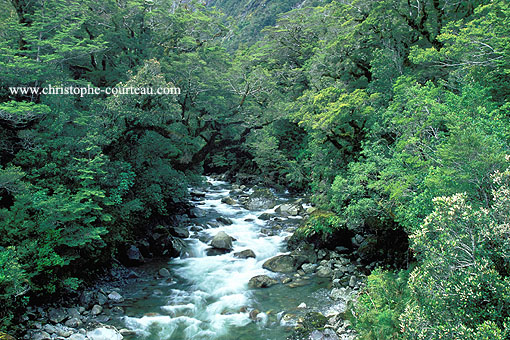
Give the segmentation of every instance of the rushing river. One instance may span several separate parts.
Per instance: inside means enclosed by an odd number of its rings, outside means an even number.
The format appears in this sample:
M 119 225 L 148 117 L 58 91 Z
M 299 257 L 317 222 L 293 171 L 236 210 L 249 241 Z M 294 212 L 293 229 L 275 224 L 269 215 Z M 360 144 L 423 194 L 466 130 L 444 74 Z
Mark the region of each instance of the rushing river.
M 268 225 L 257 217 L 264 212 L 273 213 L 274 209 L 263 211 L 249 211 L 238 205 L 233 206 L 222 203 L 221 199 L 228 196 L 231 187 L 228 183 L 208 179 L 209 186 L 199 207 L 207 212 L 206 216 L 196 221 L 202 224 L 213 221 L 220 216 L 232 219 L 233 225 L 215 225 L 211 228 L 200 230 L 190 227 L 190 238 L 186 239 L 189 249 L 189 257 L 173 259 L 167 263 L 152 263 L 142 269 L 152 279 L 143 280 L 127 289 L 128 302 L 124 306 L 126 316 L 119 320 L 121 326 L 137 332 L 131 339 L 158 340 L 212 339 L 225 340 L 283 340 L 288 336 L 291 323 L 304 311 L 297 306 L 305 302 L 309 309 L 322 310 L 328 305 L 327 290 L 328 280 L 304 277 L 306 285 L 293 288 L 283 284 L 263 289 L 250 289 L 247 282 L 254 276 L 264 274 L 280 280 L 285 276 L 262 269 L 263 262 L 272 256 L 285 252 L 284 239 L 291 233 L 284 228 L 271 236 L 260 233 Z M 222 230 L 235 239 L 232 252 L 215 256 L 207 256 L 206 250 L 210 245 L 201 241 L 209 239 Z M 249 248 L 256 254 L 256 258 L 240 259 L 232 254 Z M 162 267 L 168 268 L 172 279 L 156 278 L 155 273 Z

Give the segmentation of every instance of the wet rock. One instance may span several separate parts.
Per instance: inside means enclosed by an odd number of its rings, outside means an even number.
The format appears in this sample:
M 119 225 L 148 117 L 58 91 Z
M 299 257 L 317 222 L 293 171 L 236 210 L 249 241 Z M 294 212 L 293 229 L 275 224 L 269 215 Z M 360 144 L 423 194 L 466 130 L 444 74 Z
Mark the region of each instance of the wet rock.
M 101 314 L 103 310 L 103 307 L 99 305 L 95 305 L 92 307 L 91 314 L 95 316 Z
M 352 288 L 354 288 L 357 282 L 356 276 L 352 275 L 350 278 L 349 282 L 349 286 Z
M 269 189 L 265 188 L 259 188 L 254 190 L 254 191 L 249 197 L 244 204 L 245 208 L 249 210 L 262 210 L 274 208 L 276 205 L 276 198 L 274 194 Z
M 266 221 L 271 219 L 273 216 L 272 214 L 268 213 L 264 213 L 260 215 L 259 214 L 258 219 Z
M 317 276 L 320 277 L 331 277 L 333 273 L 331 269 L 331 268 L 324 266 L 319 266 L 317 270 Z
M 119 332 L 121 335 L 126 336 L 133 336 L 137 334 L 136 331 L 132 330 L 125 329 L 121 329 Z
M 97 301 L 99 305 L 105 305 L 103 304 L 107 303 L 108 299 L 106 295 L 100 292 L 98 292 L 97 295 Z
M 109 299 L 116 303 L 118 303 L 124 301 L 124 299 L 118 292 L 114 291 L 108 295 L 108 297 Z
M 171 275 L 168 269 L 164 268 L 161 268 L 158 272 L 159 276 L 163 277 L 167 278 L 165 277 L 170 277 Z
M 248 284 L 250 288 L 267 288 L 274 285 L 278 283 L 278 281 L 265 275 L 258 275 L 250 279 Z
M 124 313 L 124 309 L 122 307 L 118 306 L 115 307 L 111 309 L 111 313 L 115 315 L 123 315 Z
M 171 227 L 169 230 L 170 234 L 176 237 L 183 238 L 189 238 L 190 234 L 187 228 L 183 227 Z
M 290 288 L 295 288 L 305 286 L 311 283 L 310 282 L 310 281 L 302 279 L 297 279 L 288 284 L 289 289 Z
M 290 255 L 278 255 L 265 261 L 263 265 L 263 268 L 274 272 L 287 273 L 293 272 L 295 269 L 295 262 L 294 258 Z
M 287 204 L 288 203 L 278 206 L 275 210 L 275 212 L 282 215 L 283 216 L 296 216 L 303 212 L 303 208 L 301 204 L 297 204 L 295 203 Z
M 283 284 L 286 284 L 292 282 L 292 278 L 288 277 L 285 277 L 282 281 Z
M 217 220 L 218 222 L 223 224 L 224 225 L 232 225 L 233 223 L 234 222 L 230 219 L 225 217 L 220 217 L 216 218 L 216 222 Z
M 206 251 L 207 256 L 217 256 L 226 254 L 230 252 L 232 250 L 225 249 L 211 248 L 207 248 Z
M 77 328 L 81 326 L 83 324 L 81 320 L 77 318 L 71 318 L 65 322 L 65 326 L 73 328 Z
M 190 209 L 190 217 L 195 218 L 201 218 L 206 216 L 207 214 L 207 212 L 205 210 L 198 208 L 195 207 L 195 208 Z
M 312 214 L 318 210 L 317 208 L 313 207 L 309 207 L 304 211 L 308 214 Z
M 78 333 L 74 333 L 76 334 L 72 334 L 68 339 L 69 340 L 84 340 L 86 339 L 85 335 Z
M 66 312 L 61 308 L 57 308 L 59 309 L 51 309 L 49 312 L 49 317 L 50 321 L 56 324 L 61 322 L 68 318 L 68 316 Z
M 213 238 L 211 242 L 211 246 L 214 248 L 218 249 L 233 250 L 232 243 L 233 238 L 224 232 L 220 230 Z
M 247 249 L 242 251 L 234 253 L 234 256 L 240 258 L 244 259 L 249 258 L 256 258 L 256 254 L 250 249 Z
M 229 205 L 236 205 L 237 203 L 233 198 L 229 197 L 225 197 L 221 199 L 221 202 Z
M 103 328 L 98 328 L 92 331 L 87 332 L 87 337 L 91 340 L 122 340 L 123 336 L 116 330 L 115 329 L 102 327 Z
M 131 245 L 129 249 L 126 252 L 126 256 L 128 261 L 128 265 L 139 265 L 143 263 L 144 263 L 144 258 L 141 253 L 139 249 L 139 248 L 134 245 Z
M 32 336 L 31 340 L 51 340 L 51 336 L 45 331 L 39 331 L 41 332 L 34 333 Z
M 256 320 L 257 316 L 260 312 L 256 309 L 255 309 L 251 311 L 250 311 L 249 315 L 250 319 L 255 320 Z
M 302 265 L 302 269 L 306 274 L 310 274 L 314 272 L 318 265 L 310 263 L 305 263 Z
M 47 324 L 43 326 L 42 329 L 46 332 L 51 335 L 51 334 L 55 334 L 57 331 L 57 327 L 49 324 Z
M 81 314 L 78 308 L 73 307 L 68 309 L 68 315 L 72 318 L 79 318 L 81 317 L 80 313 Z

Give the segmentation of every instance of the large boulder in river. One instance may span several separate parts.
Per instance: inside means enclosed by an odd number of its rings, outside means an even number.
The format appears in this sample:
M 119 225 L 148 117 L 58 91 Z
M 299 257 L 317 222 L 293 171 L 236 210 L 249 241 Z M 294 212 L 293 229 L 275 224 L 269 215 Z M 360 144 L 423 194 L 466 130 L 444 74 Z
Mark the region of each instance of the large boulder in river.
M 250 288 L 267 288 L 274 285 L 278 283 L 278 281 L 266 275 L 258 275 L 250 279 L 248 284 Z
M 250 249 L 247 249 L 242 251 L 234 253 L 234 256 L 240 258 L 244 259 L 249 258 L 256 258 L 256 256 L 254 252 Z
M 269 188 L 256 188 L 244 204 L 245 208 L 249 210 L 262 210 L 274 208 L 276 205 L 276 197 Z
M 303 212 L 304 212 L 304 210 L 302 205 L 298 203 L 292 203 L 290 204 L 286 203 L 279 206 L 275 209 L 275 212 L 280 214 L 284 216 L 296 216 Z
M 278 255 L 265 261 L 263 265 L 263 268 L 274 272 L 287 273 L 293 272 L 295 269 L 295 258 L 290 255 Z
M 213 238 L 210 244 L 214 248 L 220 249 L 231 250 L 233 249 L 232 242 L 233 238 L 227 234 L 223 231 L 219 231 Z

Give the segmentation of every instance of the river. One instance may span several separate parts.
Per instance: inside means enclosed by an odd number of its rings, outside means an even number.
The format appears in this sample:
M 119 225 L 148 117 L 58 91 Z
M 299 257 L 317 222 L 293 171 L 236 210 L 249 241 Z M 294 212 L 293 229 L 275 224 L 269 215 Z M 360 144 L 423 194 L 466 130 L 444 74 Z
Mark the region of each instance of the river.
M 222 203 L 222 198 L 227 197 L 232 188 L 230 184 L 208 178 L 208 185 L 199 206 L 206 214 L 189 225 L 190 237 L 185 240 L 188 245 L 188 256 L 161 262 L 153 262 L 140 268 L 144 278 L 126 288 L 122 295 L 128 297 L 124 305 L 125 314 L 117 320 L 118 326 L 132 330 L 136 335 L 124 337 L 128 339 L 159 340 L 214 340 L 286 340 L 299 316 L 312 310 L 325 313 L 331 304 L 327 296 L 331 280 L 301 275 L 297 287 L 281 283 L 268 288 L 249 289 L 248 284 L 251 277 L 264 274 L 281 281 L 287 276 L 263 269 L 262 265 L 268 258 L 285 252 L 285 240 L 293 231 L 300 217 L 281 219 L 284 227 L 276 229 L 257 217 L 264 213 L 274 213 L 274 209 L 259 211 L 248 211 L 241 206 Z M 235 239 L 232 252 L 213 256 L 207 256 L 208 240 L 222 230 Z M 256 254 L 256 258 L 239 259 L 232 254 L 249 248 Z M 163 267 L 170 271 L 170 278 L 159 277 L 156 272 Z M 225 225 L 214 222 L 219 216 L 228 218 L 234 223 Z M 284 196 L 280 196 L 281 203 L 289 199 Z M 197 225 L 209 226 L 202 230 Z M 297 279 L 291 273 L 290 278 Z

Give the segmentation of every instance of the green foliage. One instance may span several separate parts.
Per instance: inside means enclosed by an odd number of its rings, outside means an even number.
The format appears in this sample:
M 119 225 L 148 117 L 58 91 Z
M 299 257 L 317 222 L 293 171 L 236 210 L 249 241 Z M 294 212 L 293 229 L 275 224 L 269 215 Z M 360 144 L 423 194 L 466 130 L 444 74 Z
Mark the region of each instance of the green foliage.
M 331 234 L 337 229 L 341 228 L 342 226 L 339 219 L 337 215 L 329 211 L 318 210 L 312 213 L 305 223 L 303 227 L 300 228 L 300 232 L 303 232 L 304 236 L 308 237 L 317 234 Z
M 354 327 L 359 333 L 359 337 L 364 340 L 377 339 L 403 339 L 401 331 L 399 318 L 402 313 L 411 299 L 411 293 L 408 284 L 410 270 L 405 270 L 395 273 L 380 269 L 376 269 L 368 276 L 366 286 L 359 295 L 358 300 L 351 313 Z

